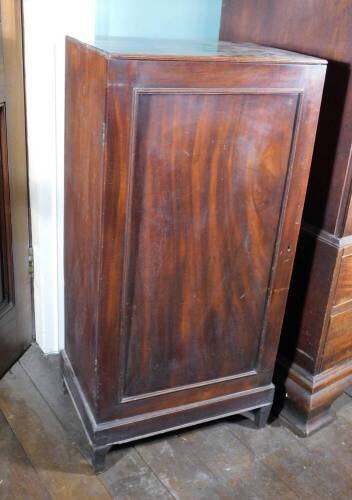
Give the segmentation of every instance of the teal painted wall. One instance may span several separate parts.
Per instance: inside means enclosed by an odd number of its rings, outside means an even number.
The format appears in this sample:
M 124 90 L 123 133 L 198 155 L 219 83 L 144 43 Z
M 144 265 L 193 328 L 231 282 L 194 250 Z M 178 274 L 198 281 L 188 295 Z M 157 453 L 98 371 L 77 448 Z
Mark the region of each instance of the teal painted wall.
M 221 5 L 221 0 L 96 0 L 96 35 L 101 36 L 107 35 L 156 38 L 207 39 L 218 40 L 219 36 Z

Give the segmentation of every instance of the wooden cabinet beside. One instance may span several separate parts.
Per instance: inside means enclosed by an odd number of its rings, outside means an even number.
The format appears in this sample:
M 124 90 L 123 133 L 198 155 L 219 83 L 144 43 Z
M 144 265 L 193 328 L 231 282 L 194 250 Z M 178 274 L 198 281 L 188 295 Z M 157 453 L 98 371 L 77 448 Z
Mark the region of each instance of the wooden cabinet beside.
M 103 468 L 105 454 L 111 445 L 232 414 L 252 411 L 257 424 L 264 424 L 273 399 L 272 376 L 304 200 L 326 67 L 325 61 L 298 54 L 251 45 L 128 40 L 111 38 L 99 40 L 94 48 L 72 39 L 67 39 L 65 179 L 65 293 L 66 339 L 62 358 L 64 378 L 90 438 L 96 469 Z
M 352 0 L 331 1 L 326 0 L 223 0 L 221 39 L 233 41 L 248 41 L 306 53 L 327 59 L 328 66 L 312 166 L 292 282 L 279 352 L 281 379 L 286 379 L 284 392 L 288 395 L 280 417 L 299 435 L 308 435 L 330 422 L 333 417 L 329 411 L 331 404 L 352 381 L 352 206 L 351 202 L 352 95 L 351 65 L 352 61 Z

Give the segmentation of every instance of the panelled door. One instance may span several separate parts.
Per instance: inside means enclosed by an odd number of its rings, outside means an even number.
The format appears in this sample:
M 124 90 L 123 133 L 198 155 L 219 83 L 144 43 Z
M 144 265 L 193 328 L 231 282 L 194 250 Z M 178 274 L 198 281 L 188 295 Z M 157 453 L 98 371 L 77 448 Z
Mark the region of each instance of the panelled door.
M 0 104 L 0 375 L 1 377 L 31 343 L 33 329 L 31 291 L 31 277 L 29 271 L 29 218 L 26 149 L 25 122 L 25 111 L 22 36 L 22 9 L 21 2 L 17 0 L 1 0 Z

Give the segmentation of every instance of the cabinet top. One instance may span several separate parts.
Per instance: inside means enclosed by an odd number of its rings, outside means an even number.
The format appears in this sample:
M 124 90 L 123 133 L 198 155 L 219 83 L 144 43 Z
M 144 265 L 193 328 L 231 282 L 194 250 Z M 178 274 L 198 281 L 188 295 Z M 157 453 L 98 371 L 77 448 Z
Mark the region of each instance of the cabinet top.
M 327 64 L 325 60 L 310 56 L 284 50 L 251 43 L 238 43 L 219 41 L 197 41 L 162 39 L 130 38 L 119 37 L 97 37 L 94 44 L 95 48 L 106 53 L 112 58 L 127 59 L 168 60 L 198 60 L 213 61 L 254 62 L 286 63 L 303 64 Z

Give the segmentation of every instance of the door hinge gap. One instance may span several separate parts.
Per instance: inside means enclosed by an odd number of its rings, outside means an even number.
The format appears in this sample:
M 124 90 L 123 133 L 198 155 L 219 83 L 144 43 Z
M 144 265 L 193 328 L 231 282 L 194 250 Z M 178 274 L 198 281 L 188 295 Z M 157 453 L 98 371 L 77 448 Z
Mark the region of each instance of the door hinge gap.
M 34 263 L 33 252 L 33 248 L 31 247 L 29 247 L 28 252 L 28 272 L 31 279 L 35 278 L 34 277 Z

